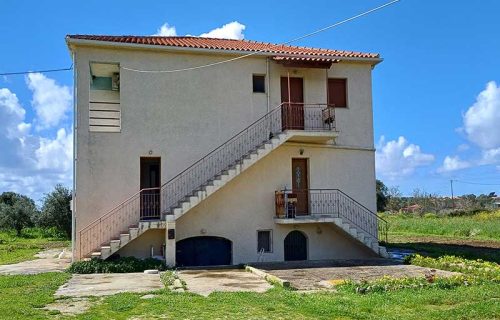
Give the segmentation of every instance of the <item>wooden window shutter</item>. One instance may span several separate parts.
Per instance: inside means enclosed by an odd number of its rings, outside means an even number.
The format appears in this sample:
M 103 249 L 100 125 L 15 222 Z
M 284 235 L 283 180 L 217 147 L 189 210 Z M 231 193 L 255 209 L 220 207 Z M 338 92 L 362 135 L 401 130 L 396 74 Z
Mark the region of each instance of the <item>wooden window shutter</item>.
M 347 79 L 328 79 L 328 104 L 332 104 L 336 107 L 347 107 Z

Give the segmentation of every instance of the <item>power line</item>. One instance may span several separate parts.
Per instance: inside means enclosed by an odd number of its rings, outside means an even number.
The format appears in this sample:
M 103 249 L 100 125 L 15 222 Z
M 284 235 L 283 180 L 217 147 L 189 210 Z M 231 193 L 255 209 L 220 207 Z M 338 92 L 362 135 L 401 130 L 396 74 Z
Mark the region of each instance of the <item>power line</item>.
M 451 181 L 467 184 L 476 185 L 493 186 L 500 186 L 500 183 L 484 183 L 474 182 L 458 180 L 455 179 Z
M 73 69 L 73 65 L 72 65 L 68 68 L 50 69 L 43 70 L 29 71 L 10 72 L 4 73 L 0 73 L 0 76 L 20 75 L 24 74 L 39 73 L 49 73 L 54 72 L 69 71 Z
M 304 35 L 298 37 L 283 43 L 276 45 L 271 45 L 276 47 L 290 44 L 297 41 L 307 38 L 346 23 L 377 11 L 394 4 L 401 0 L 394 0 L 387 3 L 351 17 L 341 21 L 325 27 Z M 195 70 L 214 66 L 238 60 L 252 56 L 258 54 L 258 53 L 267 51 L 267 49 L 261 49 L 250 53 L 233 58 L 221 61 L 203 65 L 192 67 L 179 69 L 167 70 L 143 70 L 125 67 L 119 67 L 122 69 L 135 72 L 144 73 L 171 73 L 187 71 Z

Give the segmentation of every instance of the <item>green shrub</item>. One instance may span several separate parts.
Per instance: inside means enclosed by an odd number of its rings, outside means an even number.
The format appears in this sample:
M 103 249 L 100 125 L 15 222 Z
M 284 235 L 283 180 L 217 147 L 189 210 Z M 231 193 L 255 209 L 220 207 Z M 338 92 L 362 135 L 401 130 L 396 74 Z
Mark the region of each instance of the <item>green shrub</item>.
M 362 294 L 371 293 L 381 293 L 389 291 L 393 291 L 403 289 L 422 289 L 427 288 L 452 289 L 460 286 L 464 286 L 484 284 L 487 281 L 478 278 L 462 275 L 447 277 L 438 277 L 434 275 L 426 275 L 426 277 L 397 278 L 385 277 L 376 280 L 359 282 L 349 281 L 343 284 L 338 285 L 337 288 L 339 291 L 350 292 L 354 292 Z
M 436 214 L 432 213 L 426 213 L 422 216 L 425 218 L 432 218 L 430 219 L 434 218 L 438 218 L 438 216 Z
M 82 274 L 101 273 L 120 273 L 143 272 L 144 270 L 153 269 L 163 271 L 167 269 L 165 262 L 154 258 L 140 259 L 133 257 L 124 257 L 111 260 L 92 259 L 88 261 L 79 261 L 72 263 L 70 267 L 66 270 L 70 273 Z
M 480 259 L 474 260 L 466 259 L 454 256 L 442 256 L 438 258 L 425 257 L 417 254 L 408 256 L 404 259 L 405 263 L 426 267 L 456 272 L 460 272 L 475 278 L 490 280 L 496 282 L 500 282 L 500 265 L 493 262 L 484 261 Z

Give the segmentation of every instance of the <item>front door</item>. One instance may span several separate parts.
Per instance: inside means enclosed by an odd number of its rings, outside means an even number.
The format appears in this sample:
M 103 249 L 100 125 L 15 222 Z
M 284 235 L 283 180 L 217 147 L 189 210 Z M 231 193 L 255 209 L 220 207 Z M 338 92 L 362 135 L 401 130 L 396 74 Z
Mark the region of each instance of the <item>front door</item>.
M 286 77 L 281 77 L 281 100 L 283 104 L 282 107 L 282 129 L 285 130 L 289 129 L 294 130 L 304 130 L 304 111 L 303 80 L 302 78 L 292 77 L 290 78 Z
M 296 215 L 305 215 L 309 214 L 309 204 L 308 200 L 309 196 L 308 175 L 308 160 L 303 158 L 298 159 L 292 159 L 292 193 L 296 194 L 297 198 L 296 209 Z
M 161 176 L 160 165 L 161 159 L 158 157 L 142 157 L 140 164 L 140 186 L 141 192 L 140 199 L 140 205 L 141 219 L 143 220 L 160 219 L 160 190 Z

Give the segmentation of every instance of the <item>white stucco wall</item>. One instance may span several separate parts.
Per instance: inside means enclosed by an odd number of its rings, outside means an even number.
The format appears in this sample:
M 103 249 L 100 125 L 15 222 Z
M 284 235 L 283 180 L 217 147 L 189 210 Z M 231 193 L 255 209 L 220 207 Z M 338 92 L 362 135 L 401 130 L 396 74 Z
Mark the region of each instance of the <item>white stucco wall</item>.
M 90 75 L 89 64 L 93 62 L 113 62 L 127 67 L 150 70 L 163 70 L 184 68 L 224 60 L 226 56 L 177 53 L 167 51 L 112 49 L 89 47 L 77 47 L 75 51 L 75 62 L 77 90 L 76 163 L 76 231 L 80 230 L 139 190 L 140 156 L 161 156 L 161 179 L 164 183 L 255 120 L 267 112 L 267 95 L 260 93 L 252 93 L 252 74 L 266 74 L 266 59 L 262 57 L 253 57 L 215 67 L 185 72 L 166 74 L 138 73 L 121 69 L 120 80 L 120 99 L 122 124 L 120 133 L 88 132 L 88 111 Z M 276 107 L 281 101 L 280 88 L 280 76 L 286 76 L 288 70 L 293 77 L 300 76 L 304 78 L 305 103 L 326 103 L 327 77 L 346 77 L 348 81 L 348 109 L 337 110 L 337 122 L 340 134 L 336 144 L 344 146 L 369 149 L 373 149 L 373 135 L 371 93 L 371 66 L 367 64 L 345 63 L 334 64 L 330 70 L 316 69 L 287 69 L 270 61 L 270 108 Z M 374 155 L 372 151 L 359 151 L 359 155 L 349 157 L 347 162 L 335 160 L 334 154 L 342 158 L 345 151 L 335 150 L 336 153 L 319 151 L 311 159 L 311 176 L 315 175 L 317 162 L 327 167 L 331 166 L 332 170 L 322 174 L 326 179 L 311 182 L 310 187 L 325 188 L 338 187 L 354 197 L 369 208 L 375 208 L 375 192 Z M 349 174 L 354 171 L 361 172 L 363 177 L 357 180 Z M 346 165 L 357 169 L 344 169 Z M 278 179 L 286 179 L 283 174 Z M 273 197 L 267 193 L 262 196 Z
M 332 224 L 311 224 L 279 225 L 274 222 L 275 209 L 274 202 L 274 192 L 284 187 L 291 188 L 291 158 L 309 158 L 309 188 L 338 188 L 353 196 L 373 211 L 375 191 L 366 181 L 373 179 L 371 171 L 359 169 L 373 165 L 373 151 L 348 150 L 305 146 L 285 145 L 271 153 L 237 178 L 176 221 L 177 241 L 194 236 L 215 236 L 227 238 L 233 242 L 233 264 L 253 262 L 258 260 L 257 243 L 257 230 L 273 230 L 273 252 L 264 254 L 265 261 L 280 261 L 284 260 L 283 241 L 289 232 L 295 229 L 304 232 L 308 239 L 309 259 L 345 259 L 366 258 L 374 255 Z M 304 148 L 304 155 L 299 155 L 299 148 Z M 317 233 L 319 227 L 322 233 Z

